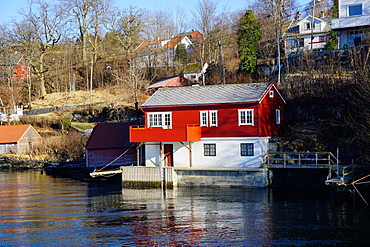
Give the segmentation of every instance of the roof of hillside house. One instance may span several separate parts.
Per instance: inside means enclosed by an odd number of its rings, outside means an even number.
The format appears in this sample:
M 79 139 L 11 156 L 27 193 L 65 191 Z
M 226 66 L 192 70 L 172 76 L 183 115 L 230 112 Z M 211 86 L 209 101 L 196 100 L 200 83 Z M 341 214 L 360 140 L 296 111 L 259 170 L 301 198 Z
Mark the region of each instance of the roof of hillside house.
M 30 124 L 26 124 L 24 125 L 0 125 L 0 143 L 17 143 L 22 138 L 25 133 L 30 127 L 32 128 Z
M 185 36 L 189 37 L 191 39 L 195 39 L 199 37 L 201 37 L 204 35 L 198 31 L 189 31 L 191 32 L 186 32 L 178 34 L 176 37 L 180 37 Z
M 7 65 L 5 66 L 12 65 L 16 65 L 20 63 L 26 63 L 28 59 L 25 55 L 20 55 L 19 53 L 15 53 L 9 52 L 4 55 L 4 57 L 1 62 L 1 65 Z
M 164 49 L 175 48 L 184 38 L 189 39 L 185 36 L 179 36 L 181 37 L 177 37 L 166 39 L 157 40 L 147 41 L 142 42 L 134 51 L 135 52 L 145 51 L 152 50 Z
M 222 85 L 200 86 L 181 87 L 161 88 L 157 91 L 149 98 L 145 102 L 141 107 L 156 106 L 168 106 L 191 105 L 221 104 L 234 103 L 238 103 L 259 102 L 271 84 L 261 83 L 250 83 L 248 84 L 230 84 Z
M 286 22 L 287 23 L 289 23 L 289 25 L 286 25 L 286 35 L 289 35 L 293 33 L 298 33 L 298 28 L 301 23 L 305 23 L 308 19 L 311 23 L 311 17 L 310 15 L 304 18 Z M 322 22 L 325 22 L 329 25 L 325 25 L 323 29 L 319 31 L 318 30 L 314 30 L 314 33 L 323 32 L 329 32 L 331 28 L 330 24 L 331 22 L 332 17 L 328 16 L 326 17 L 315 17 L 314 20 Z
M 130 123 L 98 123 L 94 128 L 86 144 L 85 149 L 99 149 L 116 148 L 131 147 L 133 143 L 129 143 L 129 129 Z
M 175 77 L 165 78 L 157 81 L 149 86 L 148 89 L 152 89 L 166 87 L 177 87 L 189 85 L 189 81 L 185 78 L 181 76 L 177 76 Z

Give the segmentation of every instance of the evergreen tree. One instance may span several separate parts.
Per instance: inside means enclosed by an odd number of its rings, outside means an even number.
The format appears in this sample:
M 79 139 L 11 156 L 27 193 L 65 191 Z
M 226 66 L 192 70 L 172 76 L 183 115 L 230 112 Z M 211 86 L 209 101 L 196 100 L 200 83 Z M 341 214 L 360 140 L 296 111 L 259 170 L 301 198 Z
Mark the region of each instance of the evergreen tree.
M 247 10 L 244 16 L 241 17 L 240 21 L 240 25 L 238 31 L 238 35 L 239 53 L 241 62 L 240 65 L 240 69 L 249 73 L 254 73 L 256 69 L 257 58 L 258 48 L 258 41 L 260 40 L 261 34 L 259 26 L 259 22 L 257 20 L 255 15 L 252 10 Z
M 176 49 L 175 52 L 175 61 L 182 63 L 186 63 L 187 59 L 187 55 L 186 48 L 184 44 L 179 44 Z
M 337 49 L 337 43 L 338 43 L 337 39 L 337 35 L 335 31 L 334 30 L 330 30 L 328 35 L 329 37 L 329 39 L 327 43 L 326 44 L 324 49 L 327 50 L 332 50 Z

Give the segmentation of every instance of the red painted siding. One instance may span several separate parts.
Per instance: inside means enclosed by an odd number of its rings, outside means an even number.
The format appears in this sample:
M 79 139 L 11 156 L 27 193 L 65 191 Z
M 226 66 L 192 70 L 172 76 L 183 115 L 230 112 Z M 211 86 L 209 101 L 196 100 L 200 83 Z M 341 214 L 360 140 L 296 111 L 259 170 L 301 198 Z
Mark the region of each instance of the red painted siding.
M 271 85 L 260 100 L 260 102 L 249 103 L 229 104 L 201 105 L 176 106 L 160 107 L 142 107 L 143 113 L 158 112 L 172 112 L 172 129 L 153 128 L 147 128 L 148 124 L 148 118 L 146 114 L 145 119 L 145 130 L 135 132 L 131 131 L 131 141 L 153 142 L 156 137 L 158 142 L 172 141 L 185 141 L 183 140 L 177 140 L 174 134 L 176 130 L 186 130 L 188 125 L 200 125 L 200 111 L 217 111 L 217 126 L 209 127 L 201 127 L 201 137 L 261 137 L 276 136 L 280 134 L 283 127 L 285 110 L 285 103 L 274 86 Z M 240 109 L 253 109 L 254 113 L 254 125 L 244 125 L 238 126 L 239 118 L 238 114 Z M 280 110 L 280 124 L 276 124 L 276 109 Z M 272 91 L 272 95 L 270 97 L 270 91 Z
M 89 149 L 88 152 L 88 166 L 91 167 L 96 167 L 94 166 L 100 167 L 104 166 L 108 164 L 121 155 L 122 153 L 126 152 L 124 155 L 111 164 L 112 165 L 119 165 L 136 164 L 136 148 L 130 148 L 126 153 L 127 148 L 118 148 L 116 149 Z

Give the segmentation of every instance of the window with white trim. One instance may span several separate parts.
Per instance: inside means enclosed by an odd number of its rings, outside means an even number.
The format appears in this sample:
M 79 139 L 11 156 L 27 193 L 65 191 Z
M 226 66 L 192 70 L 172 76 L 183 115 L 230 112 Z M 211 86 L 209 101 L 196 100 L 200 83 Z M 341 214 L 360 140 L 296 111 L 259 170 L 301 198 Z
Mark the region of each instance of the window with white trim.
M 252 143 L 241 143 L 240 146 L 240 155 L 243 156 L 254 156 L 254 144 Z
M 217 127 L 218 123 L 217 118 L 217 111 L 209 111 L 210 120 L 210 124 L 211 128 L 213 126 Z
M 201 128 L 203 126 L 208 127 L 208 111 L 200 111 L 200 124 Z
M 204 156 L 216 156 L 216 144 L 204 144 Z
M 239 126 L 244 125 L 254 125 L 254 110 L 252 109 L 239 109 L 238 112 L 238 124 Z
M 212 110 L 214 111 L 200 111 L 200 126 L 203 127 L 213 127 L 211 126 L 217 127 L 218 125 L 218 121 L 217 110 Z
M 275 91 L 271 90 L 269 92 L 269 97 L 272 98 L 274 97 L 274 92 Z
M 276 109 L 276 124 L 280 124 L 281 122 L 281 113 L 280 109 Z
M 164 127 L 171 128 L 172 126 L 172 113 L 170 112 L 163 112 L 161 113 L 147 113 L 148 119 L 148 127 Z
M 311 23 L 313 22 L 309 22 L 305 23 L 305 28 L 306 30 L 315 29 L 315 22 Z M 312 28 L 311 26 L 312 24 Z
M 348 8 L 348 16 L 353 16 L 362 15 L 362 4 L 357 4 L 355 5 L 349 5 Z

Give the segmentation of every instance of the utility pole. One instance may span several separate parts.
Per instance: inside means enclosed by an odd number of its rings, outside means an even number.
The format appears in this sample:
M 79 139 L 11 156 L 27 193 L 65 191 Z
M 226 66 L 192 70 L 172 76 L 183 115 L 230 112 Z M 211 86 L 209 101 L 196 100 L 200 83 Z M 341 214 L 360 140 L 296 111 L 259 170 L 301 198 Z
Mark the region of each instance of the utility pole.
M 223 83 L 221 84 L 226 84 L 225 68 L 224 63 L 222 51 L 222 46 L 220 40 L 218 40 L 219 57 L 220 66 L 222 77 L 222 78 Z
M 315 10 L 315 0 L 313 0 L 312 16 L 311 21 L 311 52 L 313 49 L 313 45 L 314 35 L 313 37 L 314 26 Z M 320 0 L 318 0 L 319 3 Z

